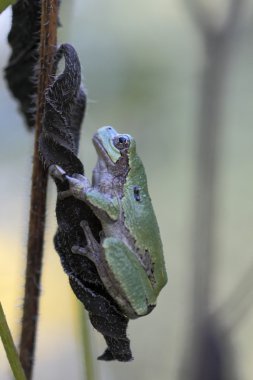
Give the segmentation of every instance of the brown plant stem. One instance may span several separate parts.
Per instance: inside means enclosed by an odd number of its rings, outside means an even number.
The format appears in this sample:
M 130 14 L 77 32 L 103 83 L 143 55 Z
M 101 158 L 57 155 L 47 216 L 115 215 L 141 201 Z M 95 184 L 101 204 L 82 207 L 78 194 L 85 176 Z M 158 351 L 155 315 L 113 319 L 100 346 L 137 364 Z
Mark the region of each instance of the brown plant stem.
M 38 140 L 42 127 L 42 118 L 44 110 L 44 98 L 45 90 L 49 83 L 52 76 L 53 59 L 56 48 L 56 41 L 58 10 L 58 0 L 42 0 L 41 5 L 40 37 L 39 56 L 38 80 L 37 109 L 35 123 L 35 133 L 31 197 L 29 227 L 27 251 L 27 259 L 25 281 L 25 291 L 21 332 L 20 347 L 20 359 L 28 380 L 32 379 L 32 372 L 34 357 L 37 321 L 39 305 L 40 286 L 42 262 L 46 204 L 47 174 L 39 157 L 38 146 Z

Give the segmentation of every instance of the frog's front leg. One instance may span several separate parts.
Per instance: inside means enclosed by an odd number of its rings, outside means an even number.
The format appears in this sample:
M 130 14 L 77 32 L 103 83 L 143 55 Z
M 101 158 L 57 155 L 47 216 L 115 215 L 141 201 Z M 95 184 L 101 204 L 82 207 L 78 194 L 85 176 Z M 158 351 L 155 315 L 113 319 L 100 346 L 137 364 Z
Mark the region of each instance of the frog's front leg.
M 73 174 L 72 176 L 68 176 L 62 168 L 57 165 L 51 165 L 49 169 L 50 174 L 55 178 L 59 179 L 63 181 L 67 180 L 69 184 L 69 190 L 63 192 L 58 195 L 61 200 L 69 196 L 73 196 L 78 199 L 85 202 L 90 206 L 91 206 L 95 213 L 99 214 L 100 218 L 103 218 L 100 213 L 102 212 L 112 220 L 117 220 L 120 211 L 119 206 L 118 198 L 116 197 L 113 198 L 93 187 L 85 176 L 78 174 Z
M 63 182 L 68 181 L 70 187 L 69 190 L 63 191 L 58 193 L 58 198 L 61 200 L 66 198 L 72 196 L 83 201 L 87 200 L 86 199 L 86 194 L 87 190 L 91 188 L 91 186 L 89 180 L 84 176 L 80 174 L 76 173 L 69 177 L 66 173 L 60 166 L 56 165 L 51 165 L 49 168 L 49 172 L 52 177 L 59 180 Z

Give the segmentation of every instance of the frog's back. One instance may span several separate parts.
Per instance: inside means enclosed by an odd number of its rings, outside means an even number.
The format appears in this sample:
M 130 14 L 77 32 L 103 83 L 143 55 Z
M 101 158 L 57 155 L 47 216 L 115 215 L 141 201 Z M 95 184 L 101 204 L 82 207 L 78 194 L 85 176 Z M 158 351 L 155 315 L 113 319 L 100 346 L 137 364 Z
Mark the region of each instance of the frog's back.
M 137 248 L 145 255 L 149 255 L 152 263 L 152 267 L 154 282 L 153 280 L 154 291 L 158 294 L 167 281 L 167 277 L 163 254 L 163 249 L 158 225 L 150 197 L 148 191 L 146 175 L 143 165 L 139 157 L 135 154 L 133 157 L 129 157 L 130 162 L 129 163 L 130 168 L 124 188 L 124 195 L 122 201 L 122 205 L 125 218 L 125 224 L 132 236 L 135 240 Z

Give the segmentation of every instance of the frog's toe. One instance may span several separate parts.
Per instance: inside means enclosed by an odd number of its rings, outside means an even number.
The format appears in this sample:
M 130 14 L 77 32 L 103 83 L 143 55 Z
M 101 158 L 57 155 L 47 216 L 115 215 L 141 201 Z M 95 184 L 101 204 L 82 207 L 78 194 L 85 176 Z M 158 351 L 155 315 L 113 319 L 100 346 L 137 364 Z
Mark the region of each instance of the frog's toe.
M 71 251 L 72 253 L 82 255 L 87 255 L 87 250 L 86 248 L 75 245 L 73 247 L 72 245 Z
M 85 179 L 87 178 L 82 175 L 78 173 L 74 173 L 72 176 L 72 178 L 78 179 L 78 180 L 82 181 L 87 180 Z
M 89 247 L 90 252 L 95 252 L 100 250 L 100 246 L 98 242 L 96 241 L 95 237 L 94 237 L 92 232 L 87 221 L 86 220 L 82 220 L 80 224 L 84 232 L 86 238 L 87 244 L 88 249 Z

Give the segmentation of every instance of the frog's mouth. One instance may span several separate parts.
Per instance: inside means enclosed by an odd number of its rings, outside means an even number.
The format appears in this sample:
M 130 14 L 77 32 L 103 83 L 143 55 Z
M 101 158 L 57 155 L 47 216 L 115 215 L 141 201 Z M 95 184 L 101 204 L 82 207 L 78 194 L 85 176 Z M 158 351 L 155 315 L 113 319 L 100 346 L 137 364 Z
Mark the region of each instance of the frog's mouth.
M 118 134 L 116 130 L 109 126 L 108 126 L 100 128 L 93 137 L 93 143 L 97 152 L 97 154 L 107 162 L 111 164 L 112 163 L 116 163 L 121 156 L 120 152 L 114 145 L 113 140 Z

